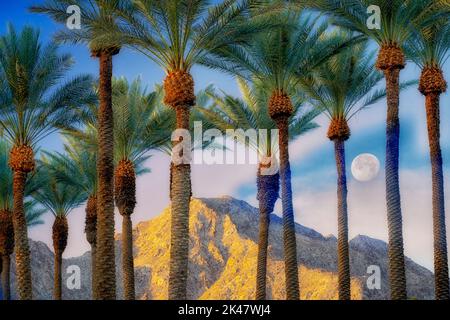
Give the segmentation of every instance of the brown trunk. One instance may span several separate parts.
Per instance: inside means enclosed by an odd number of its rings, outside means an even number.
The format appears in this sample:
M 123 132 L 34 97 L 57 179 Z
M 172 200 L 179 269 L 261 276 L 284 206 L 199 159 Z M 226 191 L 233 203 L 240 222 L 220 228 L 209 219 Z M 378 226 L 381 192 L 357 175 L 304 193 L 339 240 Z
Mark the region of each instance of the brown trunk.
M 0 209 L 0 255 L 2 258 L 0 264 L 0 269 L 3 297 L 4 300 L 10 300 L 10 255 L 13 254 L 14 248 L 14 230 L 12 219 L 12 212 L 7 209 Z
M 20 300 L 32 300 L 32 282 L 31 277 L 30 254 L 28 239 L 27 226 L 23 204 L 24 198 L 24 192 L 27 174 L 20 171 L 15 171 L 13 177 L 13 188 L 14 198 L 13 219 L 15 245 L 16 265 L 16 274 L 18 295 Z
M 294 216 L 292 200 L 291 174 L 289 160 L 289 150 L 288 152 L 289 141 L 288 118 L 284 116 L 276 120 L 279 131 L 280 166 L 280 178 L 283 218 L 283 237 L 284 247 L 285 269 L 286 291 L 286 296 L 287 300 L 299 300 L 300 296 L 299 289 L 298 266 L 297 257 L 297 250 L 295 228 Z
M 123 215 L 122 236 L 122 265 L 123 275 L 124 297 L 125 300 L 135 300 L 135 284 L 134 271 L 133 248 L 132 225 L 132 221 L 130 215 Z
M 10 288 L 10 256 L 8 255 L 3 255 L 2 258 L 2 267 L 1 276 L 3 295 L 3 299 L 5 300 L 9 300 L 11 299 Z
M 391 300 L 403 300 L 407 298 L 403 240 L 401 204 L 399 181 L 399 143 L 400 133 L 399 110 L 399 78 L 400 70 L 397 68 L 385 70 L 384 72 L 386 80 L 387 100 L 386 159 L 386 191 L 387 213 L 389 240 L 389 247 L 388 251 L 391 295 Z
M 122 239 L 122 267 L 123 277 L 124 299 L 127 300 L 135 300 L 135 286 L 134 273 L 132 224 L 131 215 L 133 214 L 136 203 L 136 176 L 133 162 L 127 159 L 119 160 L 115 173 L 115 202 L 123 218 Z
M 444 189 L 444 181 L 442 165 L 442 157 L 440 143 L 440 118 L 439 99 L 440 95 L 437 93 L 428 93 L 426 96 L 426 106 L 427 122 L 430 151 L 430 156 L 432 171 L 432 194 L 433 216 L 434 253 L 435 289 L 435 295 L 437 300 L 447 300 L 450 298 L 449 291 L 449 278 L 448 267 L 447 246 L 445 218 Z
M 54 300 L 61 300 L 62 298 L 62 275 L 61 271 L 62 265 L 62 253 L 60 252 L 55 252 L 54 259 Z
M 256 300 L 266 300 L 267 264 L 270 218 L 279 195 L 279 174 L 277 173 L 273 175 L 265 175 L 261 174 L 261 165 L 258 169 L 257 178 L 257 199 L 259 203 L 259 226 L 258 249 L 256 284 Z
M 96 271 L 95 273 L 96 241 L 96 237 L 97 229 L 96 225 L 97 221 L 97 199 L 96 194 L 92 194 L 89 198 L 86 207 L 85 230 L 86 238 L 91 247 L 91 286 L 92 298 L 96 299 L 95 287 Z
M 65 215 L 61 215 L 56 217 L 52 228 L 52 237 L 55 255 L 54 256 L 54 300 L 62 300 L 62 275 L 61 271 L 62 265 L 62 255 L 64 251 L 67 246 L 68 230 L 68 224 L 67 219 Z
M 338 186 L 337 190 L 338 206 L 338 284 L 339 300 L 351 300 L 350 275 L 349 246 L 348 243 L 348 222 L 347 199 L 346 164 L 345 166 L 345 142 L 340 140 L 335 140 L 335 154 L 338 180 L 337 182 Z
M 171 198 L 171 235 L 170 258 L 169 285 L 169 300 L 186 300 L 188 262 L 189 236 L 189 209 L 191 194 L 191 179 L 190 175 L 191 171 L 190 164 L 182 164 L 178 165 L 173 165 L 172 169 Z M 177 128 L 182 129 L 189 129 L 189 108 L 180 107 L 176 108 L 177 120 Z
M 113 143 L 114 139 L 113 132 L 112 88 L 111 86 L 112 70 L 112 53 L 106 50 L 98 54 L 100 62 L 99 96 L 100 100 L 98 115 L 98 160 L 97 164 L 98 180 L 97 209 L 97 238 L 96 271 L 96 298 L 100 300 L 112 300 L 116 299 L 115 254 L 114 247 L 114 198 L 113 177 L 114 173 L 113 156 Z

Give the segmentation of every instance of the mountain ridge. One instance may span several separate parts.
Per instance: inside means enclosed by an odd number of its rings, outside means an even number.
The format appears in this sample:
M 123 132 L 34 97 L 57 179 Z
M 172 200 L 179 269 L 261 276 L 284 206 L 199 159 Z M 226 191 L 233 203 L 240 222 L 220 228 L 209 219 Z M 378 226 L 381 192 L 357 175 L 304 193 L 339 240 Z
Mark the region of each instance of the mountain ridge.
M 227 196 L 219 198 L 195 198 L 191 201 L 188 299 L 254 299 L 258 228 L 258 209 L 241 200 Z M 170 233 L 170 206 L 159 215 L 148 221 L 137 223 L 133 231 L 135 259 L 137 297 L 141 299 L 167 299 L 167 291 Z M 336 250 L 336 238 L 323 235 L 312 229 L 296 223 L 296 231 L 300 269 L 301 299 L 337 299 Z M 352 299 L 387 299 L 389 291 L 387 257 L 387 243 L 360 234 L 350 241 L 350 258 L 352 274 Z M 269 241 L 268 278 L 267 295 L 269 299 L 284 299 L 284 269 L 282 243 L 282 218 L 272 214 Z M 32 259 L 35 299 L 51 299 L 53 279 L 53 252 L 43 243 L 31 241 Z M 408 293 L 411 298 L 426 299 L 433 299 L 433 273 L 408 258 L 406 262 Z M 63 289 L 63 299 L 90 299 L 90 253 L 87 252 L 79 257 L 64 259 L 63 271 L 70 265 L 78 265 L 81 271 L 81 288 L 77 290 Z M 369 290 L 365 284 L 369 275 L 366 268 L 371 265 L 378 265 L 381 272 L 381 290 Z M 122 296 L 120 262 L 120 234 L 116 234 L 116 257 L 118 292 L 118 298 Z M 68 275 L 64 273 L 63 280 L 64 285 Z

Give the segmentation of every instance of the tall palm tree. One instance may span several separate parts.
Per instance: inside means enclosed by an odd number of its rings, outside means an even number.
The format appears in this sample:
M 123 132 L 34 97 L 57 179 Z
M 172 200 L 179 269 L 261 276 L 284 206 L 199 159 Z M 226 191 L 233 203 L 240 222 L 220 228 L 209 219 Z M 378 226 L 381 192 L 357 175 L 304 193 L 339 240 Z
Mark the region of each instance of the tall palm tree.
M 143 87 L 141 80 L 137 79 L 130 83 L 124 78 L 113 79 L 112 86 L 112 98 L 114 117 L 114 131 L 115 187 L 115 202 L 123 218 L 122 237 L 122 262 L 124 297 L 127 301 L 135 299 L 135 289 L 131 215 L 133 214 L 136 203 L 136 176 L 150 171 L 143 166 L 149 158 L 148 152 L 157 149 L 165 150 L 170 143 L 170 137 L 175 121 L 175 116 L 172 110 L 163 108 L 162 95 L 162 89 L 157 87 L 156 91 L 148 93 L 147 89 Z M 76 127 L 66 128 L 66 133 L 74 139 L 81 141 L 86 145 L 87 150 L 95 151 L 98 139 L 96 111 L 97 107 L 93 105 L 83 115 L 83 128 Z
M 9 164 L 14 173 L 13 184 L 14 194 L 13 218 L 19 299 L 32 299 L 30 257 L 26 223 L 23 204 L 25 187 L 27 175 L 34 170 L 35 165 L 34 156 L 34 149 L 41 140 L 55 131 L 58 126 L 75 121 L 78 107 L 95 100 L 91 90 L 92 80 L 90 76 L 79 76 L 60 85 L 56 85 L 67 74 L 74 62 L 69 54 L 59 54 L 57 45 L 52 42 L 44 46 L 40 41 L 39 31 L 27 26 L 18 34 L 10 24 L 7 34 L 0 38 L 0 78 L 2 82 L 0 98 L 0 127 L 3 131 L 4 137 L 11 143 L 12 147 L 9 159 Z
M 122 28 L 120 33 L 124 42 L 151 59 L 164 69 L 166 76 L 164 82 L 165 104 L 175 110 L 177 119 L 176 128 L 180 130 L 189 130 L 190 124 L 190 112 L 195 103 L 194 80 L 190 72 L 193 66 L 200 62 L 210 51 L 217 51 L 226 44 L 241 42 L 259 27 L 255 24 L 251 25 L 241 19 L 241 15 L 252 1 L 228 0 L 213 7 L 208 0 L 191 1 L 187 0 L 137 0 L 122 7 L 117 13 L 126 23 L 126 27 Z M 191 195 L 191 189 L 190 164 L 187 155 L 179 151 L 172 158 L 178 160 L 172 165 L 171 184 L 171 233 L 169 287 L 169 299 L 185 299 L 187 278 L 189 233 L 189 207 Z M 174 141 L 174 148 L 182 141 Z
M 113 69 L 113 57 L 119 53 L 121 46 L 120 39 L 112 35 L 117 27 L 115 12 L 116 8 L 121 7 L 122 0 L 95 0 L 91 1 L 77 0 L 68 2 L 64 0 L 46 0 L 42 4 L 31 7 L 32 12 L 47 14 L 54 20 L 65 25 L 68 17 L 66 12 L 68 5 L 77 5 L 80 9 L 83 27 L 78 30 L 61 29 L 55 36 L 56 40 L 72 43 L 83 43 L 88 44 L 92 57 L 99 58 L 99 96 L 100 102 L 98 112 L 98 155 L 97 164 L 98 168 L 97 219 L 97 256 L 96 267 L 98 276 L 96 282 L 98 295 L 96 299 L 107 300 L 116 299 L 115 257 L 114 248 L 114 184 L 113 177 L 114 173 L 113 154 L 113 117 L 111 84 Z
M 288 149 L 289 141 L 289 119 L 293 115 L 294 109 L 291 98 L 295 92 L 301 78 L 306 76 L 316 67 L 341 50 L 349 46 L 351 42 L 335 37 L 327 37 L 328 24 L 324 23 L 317 23 L 317 19 L 302 12 L 287 9 L 281 12 L 277 19 L 286 22 L 286 26 L 281 26 L 254 37 L 250 46 L 240 47 L 234 45 L 222 50 L 219 55 L 203 62 L 207 65 L 214 66 L 232 74 L 236 74 L 250 81 L 256 79 L 262 83 L 268 96 L 268 110 L 270 117 L 274 120 L 279 131 L 279 146 L 281 193 L 283 212 L 283 229 L 287 299 L 292 300 L 299 299 L 298 267 L 294 217 L 292 201 L 291 174 Z
M 13 174 L 8 165 L 9 157 L 9 152 L 11 147 L 6 141 L 0 141 L 0 255 L 2 259 L 1 277 L 3 300 L 11 300 L 10 279 L 10 257 L 14 250 L 14 231 L 12 218 L 13 198 Z M 44 223 L 40 218 L 45 211 L 37 207 L 36 201 L 27 199 L 24 204 L 24 208 L 26 217 L 27 227 L 31 227 Z M 28 179 L 25 194 L 29 195 L 37 186 L 32 179 Z
M 440 95 L 446 91 L 447 85 L 443 72 L 443 67 L 446 61 L 449 57 L 450 49 L 450 27 L 448 17 L 444 19 L 438 19 L 431 25 L 420 30 L 407 44 L 407 54 L 422 70 L 420 79 L 419 90 L 425 97 L 425 105 L 427 117 L 427 122 L 431 164 L 432 170 L 432 194 L 433 212 L 434 246 L 435 290 L 436 299 L 441 300 L 446 300 L 450 299 L 446 232 L 444 196 L 444 181 L 442 163 L 442 156 L 440 144 Z
M 338 285 L 339 299 L 348 301 L 351 297 L 350 284 L 350 268 L 348 238 L 347 184 L 345 153 L 345 143 L 350 137 L 351 132 L 348 123 L 351 118 L 370 105 L 385 97 L 385 91 L 375 89 L 383 78 L 382 74 L 373 69 L 373 63 L 375 52 L 367 52 L 367 43 L 362 43 L 332 58 L 315 71 L 313 76 L 302 83 L 305 91 L 310 96 L 312 105 L 323 112 L 330 120 L 327 136 L 334 144 L 337 173 L 337 194 L 338 202 L 337 206 L 338 220 Z M 406 83 L 401 86 L 405 87 L 413 83 Z
M 56 172 L 66 169 L 60 166 L 58 162 L 55 163 L 43 156 L 33 178 L 39 182 L 40 187 L 31 194 L 33 198 L 54 215 L 55 219 L 52 228 L 52 236 L 54 251 L 54 300 L 62 300 L 62 257 L 63 253 L 66 248 L 69 229 L 67 215 L 74 209 L 78 207 L 87 200 L 85 194 L 79 187 L 78 184 L 67 184 L 58 180 Z
M 389 237 L 389 264 L 391 299 L 396 300 L 407 299 L 404 255 L 401 204 L 399 182 L 399 143 L 400 133 L 399 110 L 399 82 L 400 72 L 405 66 L 404 46 L 407 40 L 413 33 L 416 27 L 430 22 L 429 15 L 434 11 L 433 7 L 438 3 L 433 0 L 342 0 L 310 0 L 312 6 L 324 11 L 333 16 L 335 24 L 364 34 L 377 43 L 379 47 L 378 56 L 374 67 L 383 72 L 386 81 L 387 103 L 386 138 L 386 192 L 387 214 Z M 380 7 L 381 21 L 381 28 L 368 28 L 367 23 L 368 18 L 367 8 L 372 5 Z
M 64 170 L 59 170 L 55 172 L 56 178 L 63 183 L 70 185 L 76 185 L 78 189 L 85 193 L 87 199 L 85 211 L 86 212 L 85 221 L 85 230 L 86 238 L 91 247 L 91 279 L 92 297 L 96 296 L 94 292 L 95 288 L 95 280 L 96 276 L 95 267 L 96 245 L 97 197 L 97 175 L 96 162 L 97 158 L 96 154 L 97 148 L 88 148 L 88 145 L 82 140 L 70 136 L 67 132 L 63 131 L 65 141 L 64 148 L 64 153 L 54 152 L 56 153 L 45 153 L 45 155 L 51 162 Z
M 248 139 L 244 136 L 238 136 L 238 140 L 254 150 L 258 155 L 260 159 L 257 172 L 257 199 L 259 203 L 259 213 L 260 217 L 256 282 L 256 300 L 266 300 L 267 251 L 268 247 L 270 216 L 274 209 L 275 204 L 279 196 L 279 172 L 270 172 L 271 162 L 277 152 L 277 142 L 276 137 L 272 137 L 272 130 L 276 129 L 276 125 L 270 117 L 267 111 L 268 96 L 266 91 L 259 86 L 253 86 L 244 80 L 238 77 L 238 84 L 242 100 L 226 94 L 222 96 L 213 93 L 211 94 L 216 104 L 209 108 L 199 108 L 209 122 L 215 127 L 225 132 L 229 129 L 256 130 L 267 130 L 267 141 Z M 302 99 L 297 95 L 293 98 L 294 116 L 289 119 L 289 139 L 293 140 L 318 127 L 314 120 L 318 114 L 316 110 L 308 111 L 304 110 Z
M 157 92 L 147 93 L 139 78 L 130 84 L 124 78 L 113 81 L 113 109 L 115 113 L 114 120 L 117 133 L 115 135 L 115 161 L 116 165 L 115 174 L 115 202 L 123 218 L 122 231 L 122 261 L 124 296 L 125 300 L 135 300 L 135 294 L 132 226 L 131 215 L 133 214 L 136 202 L 136 175 L 140 175 L 149 171 L 143 167 L 144 162 L 149 158 L 148 151 L 166 146 L 170 139 L 169 133 L 174 123 L 172 116 L 172 121 L 161 122 L 161 113 L 169 113 L 158 109 L 163 104 Z

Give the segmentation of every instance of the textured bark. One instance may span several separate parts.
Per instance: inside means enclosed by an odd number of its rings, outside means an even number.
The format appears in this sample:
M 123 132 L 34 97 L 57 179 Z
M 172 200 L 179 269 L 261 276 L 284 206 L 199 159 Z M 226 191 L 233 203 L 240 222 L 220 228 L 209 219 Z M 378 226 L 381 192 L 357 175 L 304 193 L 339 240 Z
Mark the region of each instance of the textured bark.
M 54 251 L 55 252 L 54 259 L 54 300 L 62 300 L 62 276 L 61 272 L 62 264 L 62 255 L 65 250 L 67 246 L 68 230 L 68 223 L 67 219 L 65 215 L 60 215 L 55 218 L 52 229 L 52 236 Z
M 120 213 L 123 217 L 122 240 L 122 267 L 123 277 L 124 299 L 127 300 L 135 300 L 135 289 L 134 268 L 132 223 L 131 216 L 133 214 L 136 203 L 136 177 L 134 165 L 130 160 L 126 159 L 120 161 L 116 167 L 115 176 L 115 201 Z
M 172 166 L 171 199 L 171 235 L 170 258 L 169 285 L 169 300 L 182 300 L 186 299 L 188 264 L 189 235 L 189 207 L 191 195 L 191 171 L 190 164 L 181 164 Z M 176 107 L 177 121 L 177 128 L 182 129 L 189 129 L 189 108 L 181 107 Z
M 96 235 L 97 229 L 96 225 L 97 221 L 97 199 L 96 194 L 92 194 L 89 198 L 86 207 L 85 230 L 86 238 L 91 247 L 91 282 L 92 298 L 96 300 L 95 285 L 96 273 L 95 269 L 96 253 Z
M 116 286 L 115 263 L 114 240 L 114 197 L 113 178 L 114 174 L 113 155 L 113 123 L 112 96 L 111 80 L 112 74 L 112 53 L 106 50 L 98 54 L 100 62 L 99 96 L 100 102 L 98 114 L 98 160 L 97 164 L 98 180 L 97 209 L 97 241 L 96 268 L 96 298 L 100 300 L 112 300 L 116 299 Z
M 442 157 L 440 143 L 440 120 L 439 97 L 439 93 L 430 93 L 426 95 L 426 106 L 427 122 L 430 152 L 430 156 L 432 171 L 432 195 L 433 217 L 434 249 L 435 292 L 436 300 L 447 300 L 450 298 L 449 291 L 449 278 L 448 267 L 447 246 L 445 216 L 444 193 L 444 183 L 442 163 Z
M 407 298 L 405 268 L 404 255 L 402 222 L 401 203 L 399 181 L 399 143 L 400 133 L 399 110 L 399 69 L 389 69 L 384 71 L 386 81 L 387 99 L 386 160 L 386 191 L 387 213 L 389 240 L 389 247 L 388 251 L 391 298 L 393 300 L 403 300 Z
M 2 287 L 3 297 L 4 300 L 10 300 L 11 296 L 10 291 L 10 257 L 14 250 L 14 230 L 12 216 L 12 212 L 8 209 L 0 209 L 0 258 L 1 256 L 0 270 Z
M 273 212 L 275 203 L 279 195 L 279 174 L 271 175 L 261 175 L 260 170 L 258 170 L 257 179 L 257 196 L 259 203 L 259 214 L 260 218 L 259 223 L 259 232 L 258 251 L 257 264 L 256 287 L 256 300 L 266 300 L 266 287 L 267 267 L 268 247 L 270 215 Z
M 27 226 L 23 204 L 24 198 L 24 192 L 27 174 L 19 171 L 15 171 L 13 177 L 13 185 L 14 201 L 13 216 L 14 234 L 15 244 L 16 266 L 17 291 L 20 300 L 32 300 L 32 281 L 31 277 L 30 254 L 28 239 Z
M 276 121 L 279 132 L 280 166 L 280 179 L 283 217 L 283 238 L 284 248 L 285 268 L 286 290 L 286 296 L 287 300 L 299 300 L 300 295 L 299 290 L 297 251 L 294 216 L 292 198 L 291 173 L 289 161 L 289 153 L 288 148 L 289 142 L 288 119 L 287 117 L 279 117 Z
M 57 251 L 59 252 L 55 252 L 54 259 L 54 300 L 61 300 L 62 298 L 62 275 L 61 271 L 62 265 L 62 252 Z
M 3 255 L 2 258 L 2 264 L 1 279 L 2 285 L 3 299 L 5 300 L 9 300 L 11 299 L 10 282 L 10 256 L 8 255 Z
M 345 161 L 345 141 L 336 140 L 334 141 L 335 147 L 335 154 L 338 180 L 337 178 L 338 219 L 338 292 L 340 300 L 351 300 L 350 277 L 349 246 L 348 241 L 348 221 L 347 198 L 346 164 Z
M 123 275 L 124 297 L 125 300 L 135 300 L 135 283 L 134 272 L 133 249 L 132 224 L 131 217 L 128 215 L 123 215 L 122 236 L 122 267 Z

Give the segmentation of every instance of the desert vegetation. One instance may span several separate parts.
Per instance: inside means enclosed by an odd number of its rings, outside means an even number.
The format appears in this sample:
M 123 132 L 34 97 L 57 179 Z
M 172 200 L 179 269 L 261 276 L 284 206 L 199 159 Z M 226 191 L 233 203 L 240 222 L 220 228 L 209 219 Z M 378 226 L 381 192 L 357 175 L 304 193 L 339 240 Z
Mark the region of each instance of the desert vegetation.
M 334 144 L 337 178 L 337 267 L 338 299 L 351 300 L 349 240 L 349 220 L 347 180 L 346 143 L 351 137 L 351 121 L 377 102 L 386 104 L 385 176 L 390 294 L 392 300 L 407 300 L 402 211 L 399 176 L 400 134 L 400 91 L 416 85 L 425 100 L 432 182 L 432 212 L 423 212 L 433 218 L 435 297 L 440 300 L 450 299 L 445 214 L 443 159 L 440 138 L 440 98 L 447 90 L 444 69 L 450 54 L 450 7 L 447 1 L 431 0 L 226 0 L 220 1 L 156 0 L 43 0 L 32 4 L 28 11 L 47 17 L 59 25 L 51 40 L 44 41 L 37 26 L 16 27 L 11 24 L 0 38 L 0 243 L 3 297 L 10 300 L 10 257 L 15 254 L 18 299 L 33 300 L 28 228 L 41 223 L 43 213 L 54 215 L 52 231 L 54 255 L 54 300 L 62 300 L 64 287 L 61 282 L 62 257 L 67 245 L 70 226 L 67 217 L 76 208 L 85 206 L 85 235 L 91 249 L 92 300 L 116 300 L 115 207 L 122 218 L 121 247 L 124 300 L 136 300 L 132 218 L 137 202 L 137 179 L 151 170 L 153 152 L 158 151 L 170 155 L 169 171 L 170 225 L 170 258 L 167 263 L 168 274 L 167 297 L 172 300 L 187 299 L 190 203 L 194 195 L 191 171 L 191 152 L 225 147 L 212 141 L 188 143 L 196 122 L 201 122 L 204 130 L 213 128 L 224 134 L 229 130 L 268 130 L 265 139 L 254 140 L 243 134 L 236 136 L 237 143 L 259 155 L 255 170 L 259 216 L 255 300 L 266 300 L 270 217 L 279 198 L 282 212 L 283 286 L 286 300 L 300 300 L 301 292 L 294 212 L 290 146 L 305 134 L 318 128 L 318 119 L 325 117 L 330 121 L 326 137 Z M 157 85 L 151 88 L 137 75 L 131 80 L 114 73 L 118 56 L 131 53 L 145 56 L 163 72 L 163 80 L 152 76 Z M 239 97 L 227 92 L 221 78 L 213 85 L 196 88 L 203 80 L 195 70 L 200 67 L 234 78 L 239 89 Z M 86 46 L 98 68 L 85 75 L 74 69 L 75 61 L 66 46 Z M 414 81 L 402 81 L 402 71 L 410 60 L 421 69 Z M 58 134 L 63 145 L 59 152 L 46 150 L 44 139 Z M 68 10 L 69 3 L 79 9 L 80 28 L 68 28 L 67 21 L 72 17 Z M 369 26 L 367 8 L 376 5 L 380 10 L 379 27 Z

